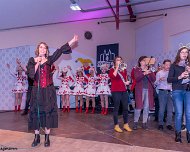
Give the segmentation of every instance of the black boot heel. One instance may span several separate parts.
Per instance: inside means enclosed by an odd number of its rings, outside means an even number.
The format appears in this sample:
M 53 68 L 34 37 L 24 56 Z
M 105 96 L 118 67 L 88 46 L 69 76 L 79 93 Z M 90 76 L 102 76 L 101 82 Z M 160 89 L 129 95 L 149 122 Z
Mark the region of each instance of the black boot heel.
M 44 145 L 45 147 L 49 147 L 50 145 L 49 134 L 45 134 L 45 140 Z
M 187 141 L 187 143 L 190 143 L 190 132 L 188 130 L 186 133 Z
M 32 148 L 33 147 L 37 146 L 40 142 L 40 135 L 39 134 L 35 134 L 35 136 L 34 140 L 32 144 Z
M 176 132 L 175 142 L 176 141 L 178 143 L 182 143 L 181 136 L 181 132 Z

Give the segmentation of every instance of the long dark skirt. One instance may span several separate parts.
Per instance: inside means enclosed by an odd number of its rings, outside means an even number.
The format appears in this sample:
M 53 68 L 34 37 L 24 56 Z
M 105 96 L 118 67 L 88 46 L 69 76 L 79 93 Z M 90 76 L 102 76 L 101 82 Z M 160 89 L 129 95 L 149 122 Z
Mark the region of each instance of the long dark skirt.
M 38 91 L 38 87 L 34 86 L 32 90 L 32 94 L 30 104 L 30 108 L 28 125 L 28 129 L 31 130 L 39 130 L 41 126 L 42 127 L 53 128 L 57 128 L 58 126 L 58 119 L 57 104 L 56 91 L 53 85 L 52 85 L 45 88 L 40 88 Z

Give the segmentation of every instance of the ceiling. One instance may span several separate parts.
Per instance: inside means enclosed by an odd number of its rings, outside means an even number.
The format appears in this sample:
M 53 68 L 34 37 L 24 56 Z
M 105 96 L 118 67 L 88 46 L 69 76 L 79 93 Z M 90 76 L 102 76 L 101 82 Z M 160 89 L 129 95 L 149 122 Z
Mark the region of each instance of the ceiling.
M 24 27 L 56 23 L 88 19 L 105 17 L 109 16 L 113 16 L 111 9 L 107 9 L 96 11 L 91 11 L 89 10 L 104 7 L 108 7 L 108 3 L 104 0 L 77 0 L 80 7 L 84 10 L 83 12 L 79 11 L 72 11 L 69 7 L 71 3 L 70 0 L 0 0 L 0 31 L 5 30 Z M 136 14 L 142 12 L 167 8 L 188 5 L 190 5 L 190 0 L 129 0 L 132 5 L 133 12 Z M 129 14 L 127 7 L 120 7 L 120 15 L 124 15 Z M 116 5 L 116 0 L 109 0 L 112 5 Z M 125 0 L 120 0 L 120 5 L 126 4 Z M 84 12 L 85 10 L 90 12 Z

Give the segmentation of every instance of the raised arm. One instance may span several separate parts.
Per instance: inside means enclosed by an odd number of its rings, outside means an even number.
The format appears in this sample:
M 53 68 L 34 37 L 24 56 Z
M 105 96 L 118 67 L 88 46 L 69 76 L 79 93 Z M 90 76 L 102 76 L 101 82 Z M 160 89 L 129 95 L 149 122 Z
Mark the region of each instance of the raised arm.
M 72 53 L 71 49 L 76 47 L 78 42 L 78 37 L 79 36 L 75 35 L 74 36 L 69 42 L 65 44 L 60 48 L 56 50 L 53 54 L 54 55 L 49 56 L 48 61 L 49 59 L 50 64 L 52 64 L 63 54 L 68 54 Z
M 62 79 L 62 77 L 60 77 L 60 69 L 61 68 L 57 67 L 57 77 L 56 75 L 57 79 L 63 80 Z
M 72 66 L 67 66 L 67 67 L 70 71 L 72 77 L 74 81 L 76 81 L 76 77 L 71 67 Z
M 145 76 L 142 71 L 139 71 L 139 69 L 135 69 L 134 73 L 134 77 L 136 81 L 137 82 L 141 81 Z
M 19 60 L 17 57 L 16 61 L 18 65 L 18 67 L 19 65 L 26 74 L 26 72 L 27 70 L 25 66 L 21 64 L 20 58 Z

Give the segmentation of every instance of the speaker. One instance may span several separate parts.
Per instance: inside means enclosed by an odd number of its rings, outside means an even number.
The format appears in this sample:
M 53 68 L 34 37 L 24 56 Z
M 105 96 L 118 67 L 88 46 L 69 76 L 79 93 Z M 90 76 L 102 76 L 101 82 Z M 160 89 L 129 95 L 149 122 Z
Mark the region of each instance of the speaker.
M 85 39 L 89 40 L 92 39 L 92 33 L 90 31 L 86 31 L 84 34 Z

